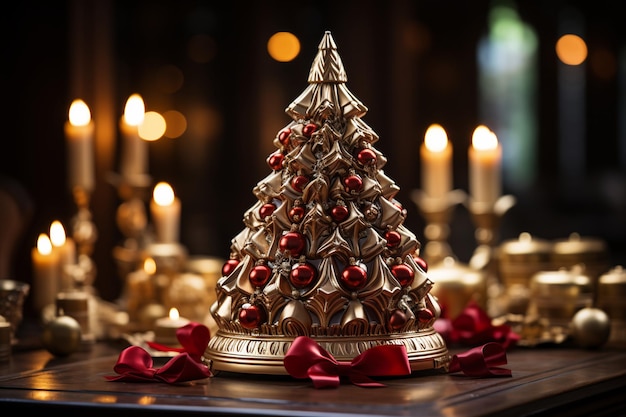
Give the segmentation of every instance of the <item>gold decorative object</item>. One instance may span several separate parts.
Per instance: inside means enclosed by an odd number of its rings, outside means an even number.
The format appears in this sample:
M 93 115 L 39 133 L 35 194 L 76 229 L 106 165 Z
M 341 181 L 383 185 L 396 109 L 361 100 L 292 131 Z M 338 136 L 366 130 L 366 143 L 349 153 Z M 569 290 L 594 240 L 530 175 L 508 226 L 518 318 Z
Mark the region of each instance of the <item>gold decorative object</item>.
M 576 265 L 583 265 L 585 271 L 593 280 L 595 285 L 599 276 L 609 270 L 610 266 L 608 244 L 603 240 L 595 237 L 583 236 L 577 233 L 571 233 L 568 238 L 555 240 L 553 244 L 553 250 L 551 258 L 552 265 L 552 269 L 567 268 L 571 268 Z
M 436 284 L 430 292 L 436 297 L 440 306 L 444 312 L 444 316 L 452 320 L 460 314 L 470 302 L 474 302 L 483 309 L 487 309 L 487 289 L 486 274 L 482 271 L 473 269 L 450 256 L 433 266 L 429 266 L 428 275 Z
M 92 219 L 92 214 L 90 208 L 90 193 L 85 189 L 77 186 L 73 188 L 73 197 L 77 208 L 77 212 L 71 222 L 72 230 L 72 234 L 77 247 L 78 261 L 76 265 L 69 270 L 72 277 L 73 287 L 82 289 L 87 291 L 93 293 L 93 285 L 96 275 L 96 266 L 92 257 L 94 246 L 98 236 L 97 228 Z
M 568 327 L 575 313 L 582 308 L 592 307 L 593 297 L 593 290 L 592 279 L 585 274 L 582 266 L 577 265 L 569 269 L 563 268 L 556 271 L 543 271 L 535 274 L 532 278 L 530 284 L 530 300 L 527 313 L 528 317 L 540 317 L 555 326 Z
M 618 265 L 600 276 L 598 280 L 596 304 L 597 308 L 601 309 L 607 313 L 611 322 L 611 330 L 609 343 L 622 345 L 626 344 L 626 271 L 622 265 Z
M 46 323 L 41 336 L 42 345 L 51 353 L 56 356 L 67 356 L 79 350 L 82 342 L 80 325 L 77 320 L 70 316 L 65 315 L 61 315 Z
M 591 349 L 599 348 L 605 344 L 609 339 L 611 329 L 610 318 L 603 310 L 592 307 L 585 307 L 576 312 L 573 317 L 570 325 L 572 337 L 580 347 Z
M 508 313 L 517 314 L 525 314 L 527 309 L 530 295 L 530 281 L 536 273 L 553 269 L 551 259 L 553 246 L 550 241 L 534 237 L 530 233 L 522 232 L 517 239 L 505 240 L 499 247 L 498 271 L 500 279 L 504 287 L 504 308 Z
M 284 110 L 293 120 L 274 137 L 275 152 L 266 159 L 272 171 L 252 190 L 258 200 L 244 215 L 244 228 L 231 242 L 231 253 L 217 284 L 217 300 L 210 309 L 219 329 L 211 338 L 205 353 L 214 371 L 266 374 L 286 374 L 283 359 L 293 340 L 302 334 L 311 337 L 339 361 L 350 360 L 371 347 L 387 344 L 399 344 L 406 347 L 412 370 L 446 369 L 450 359 L 446 344 L 432 325 L 441 312 L 438 303 L 430 293 L 433 283 L 426 273 L 425 263 L 419 256 L 420 245 L 415 235 L 403 225 L 407 212 L 395 198 L 399 188 L 382 170 L 387 160 L 373 145 L 380 138 L 362 119 L 368 110 L 346 87 L 346 73 L 330 32 L 325 32 L 308 77 L 309 86 Z

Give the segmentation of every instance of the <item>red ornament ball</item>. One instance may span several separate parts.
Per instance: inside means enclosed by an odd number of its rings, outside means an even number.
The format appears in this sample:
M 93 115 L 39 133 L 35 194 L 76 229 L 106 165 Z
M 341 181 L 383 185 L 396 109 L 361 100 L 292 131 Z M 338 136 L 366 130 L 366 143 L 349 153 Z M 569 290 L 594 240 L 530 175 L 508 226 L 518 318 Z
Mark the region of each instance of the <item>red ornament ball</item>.
M 367 280 L 367 272 L 362 268 L 356 265 L 351 265 L 343 270 L 341 277 L 341 281 L 345 287 L 351 290 L 357 290 L 363 287 Z
M 414 279 L 414 270 L 406 264 L 399 264 L 391 266 L 391 271 L 392 275 L 396 278 L 402 287 L 406 287 L 411 285 Z
M 406 314 L 401 309 L 395 309 L 391 314 L 388 321 L 389 327 L 392 330 L 397 331 L 401 329 L 406 324 L 407 320 Z
M 417 314 L 418 321 L 423 324 L 425 324 L 431 321 L 434 317 L 434 315 L 430 309 L 425 308 L 418 311 Z
M 259 212 L 261 219 L 265 219 L 268 216 L 272 215 L 276 208 L 276 206 L 272 203 L 266 203 L 260 207 Z
M 268 282 L 272 272 L 271 268 L 266 265 L 257 265 L 252 268 L 249 274 L 249 279 L 252 284 L 256 287 L 262 287 Z
M 296 257 L 300 255 L 304 249 L 305 245 L 305 237 L 301 234 L 297 232 L 288 232 L 282 236 L 279 242 L 279 248 L 284 252 L 288 252 L 288 256 Z
M 349 214 L 349 212 L 348 208 L 344 205 L 335 205 L 331 210 L 331 217 L 337 222 L 341 222 L 347 218 Z
M 313 123 L 309 123 L 305 125 L 302 130 L 303 134 L 307 137 L 310 137 L 317 129 L 317 125 Z
M 267 162 L 270 168 L 275 171 L 281 170 L 283 166 L 284 156 L 281 152 L 277 151 L 272 154 L 268 157 Z
M 289 212 L 289 216 L 291 220 L 295 223 L 299 223 L 303 218 L 305 213 L 305 210 L 303 206 L 294 206 Z
M 360 191 L 363 185 L 363 181 L 361 177 L 357 175 L 350 175 L 344 179 L 344 184 L 348 192 L 355 192 Z
M 396 231 L 387 231 L 385 235 L 385 239 L 387 240 L 387 247 L 395 247 L 399 245 L 401 241 L 401 234 Z
M 309 286 L 313 282 L 316 277 L 316 271 L 312 264 L 307 263 L 295 265 L 291 270 L 289 278 L 291 283 L 297 288 L 303 288 Z
M 372 149 L 366 148 L 361 150 L 360 150 L 358 154 L 357 155 L 357 160 L 363 165 L 367 165 L 376 163 L 377 157 L 375 153 Z
M 222 274 L 223 276 L 227 276 L 238 266 L 240 261 L 236 259 L 228 259 L 224 264 L 222 268 Z
M 415 256 L 413 257 L 417 265 L 425 272 L 429 271 L 428 270 L 428 265 L 426 261 L 422 258 L 418 256 Z
M 286 128 L 279 132 L 278 138 L 280 143 L 284 146 L 285 146 L 289 143 L 289 139 L 291 134 L 291 129 L 287 128 Z
M 292 188 L 298 192 L 302 192 L 305 186 L 308 182 L 308 178 L 304 176 L 300 175 L 296 175 L 298 176 L 294 176 L 291 180 L 291 184 Z
M 265 321 L 265 312 L 261 307 L 247 303 L 242 306 L 239 312 L 238 317 L 240 323 L 244 328 L 249 329 L 253 329 L 259 327 L 259 325 Z

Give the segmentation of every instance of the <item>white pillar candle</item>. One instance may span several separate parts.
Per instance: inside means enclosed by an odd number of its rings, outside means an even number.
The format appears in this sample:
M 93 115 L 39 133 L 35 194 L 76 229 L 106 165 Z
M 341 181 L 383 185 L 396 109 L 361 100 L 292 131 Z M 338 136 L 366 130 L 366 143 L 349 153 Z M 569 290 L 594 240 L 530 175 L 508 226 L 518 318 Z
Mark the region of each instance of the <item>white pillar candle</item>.
M 421 146 L 420 150 L 421 162 L 421 179 L 422 189 L 427 196 L 433 198 L 440 198 L 445 197 L 452 188 L 452 146 L 449 142 L 445 131 L 441 125 L 437 124 L 433 124 L 426 130 L 424 141 Z
M 501 195 L 501 166 L 502 150 L 495 134 L 486 127 L 481 125 L 476 128 L 472 137 L 472 143 L 469 149 L 469 189 L 471 198 L 471 202 L 492 206 L 498 199 Z
M 124 114 L 120 122 L 120 128 L 122 139 L 122 149 L 120 167 L 120 172 L 123 177 L 127 179 L 144 175 L 148 172 L 148 151 L 147 142 L 140 138 L 138 131 L 139 126 L 143 121 L 145 113 L 145 106 L 142 97 L 137 94 L 133 94 L 128 99 L 125 106 Z
M 73 288 L 72 276 L 67 271 L 70 265 L 74 265 L 77 263 L 76 248 L 75 241 L 71 238 L 66 236 L 65 230 L 61 222 L 55 219 L 50 226 L 50 238 L 53 250 L 53 251 L 57 253 L 60 271 L 58 286 L 58 291 Z
M 175 308 L 171 308 L 168 317 L 164 317 L 156 320 L 155 325 L 155 337 L 154 342 L 170 346 L 178 346 L 180 344 L 176 335 L 177 330 L 190 322 L 190 320 L 180 316 L 178 310 Z
M 180 218 L 181 206 L 180 200 L 176 197 L 172 188 L 167 182 L 160 182 L 154 187 L 153 198 L 150 203 L 150 208 L 152 220 L 155 228 L 156 238 L 157 242 L 162 243 L 174 243 L 179 241 Z
M 65 133 L 67 144 L 68 166 L 68 183 L 71 190 L 78 186 L 86 192 L 93 191 L 95 182 L 94 177 L 94 148 L 93 139 L 94 125 L 91 119 L 91 113 L 84 101 L 77 99 L 72 102 L 69 111 L 69 121 L 65 123 Z
M 52 249 L 52 245 L 49 237 L 44 232 L 38 236 L 37 245 L 32 251 L 33 280 L 33 306 L 37 312 L 41 312 L 49 305 L 54 305 L 56 299 L 59 270 L 58 255 Z

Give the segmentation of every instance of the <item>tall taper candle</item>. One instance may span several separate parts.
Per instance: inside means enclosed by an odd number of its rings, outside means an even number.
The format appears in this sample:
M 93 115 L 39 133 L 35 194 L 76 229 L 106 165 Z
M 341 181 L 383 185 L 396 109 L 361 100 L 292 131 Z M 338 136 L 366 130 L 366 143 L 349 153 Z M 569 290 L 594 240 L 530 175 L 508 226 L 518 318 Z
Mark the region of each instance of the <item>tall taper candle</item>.
M 94 148 L 93 139 L 94 125 L 91 119 L 91 114 L 89 108 L 83 100 L 77 99 L 72 102 L 69 111 L 69 119 L 65 124 L 65 133 L 67 144 L 68 166 L 68 181 L 71 191 L 77 186 L 89 193 L 94 189 Z
M 44 308 L 55 303 L 58 290 L 57 283 L 58 283 L 59 271 L 58 257 L 57 253 L 52 250 L 52 245 L 49 237 L 44 232 L 38 236 L 37 245 L 32 251 L 33 279 L 33 306 L 37 312 L 41 313 Z
M 501 179 L 501 163 L 502 151 L 496 135 L 485 126 L 482 125 L 477 127 L 473 133 L 472 139 L 472 143 L 469 149 L 469 189 L 471 198 L 471 202 L 492 206 L 498 199 L 501 195 L 502 190 Z
M 179 241 L 180 216 L 181 208 L 180 200 L 176 197 L 172 188 L 167 182 L 160 182 L 154 187 L 153 196 L 150 205 L 151 214 L 155 229 L 156 239 L 159 243 L 175 243 Z
M 143 100 L 139 94 L 133 94 L 128 99 L 125 106 L 124 114 L 120 122 L 120 129 L 122 137 L 122 150 L 120 166 L 120 172 L 123 178 L 128 179 L 146 174 L 148 169 L 148 153 L 147 142 L 140 138 L 138 131 L 139 125 L 143 122 L 145 111 L 145 106 Z
M 424 141 L 420 148 L 421 164 L 421 179 L 422 189 L 427 196 L 433 198 L 443 198 L 452 188 L 452 146 L 449 142 L 444 128 L 438 124 L 433 124 L 426 130 Z

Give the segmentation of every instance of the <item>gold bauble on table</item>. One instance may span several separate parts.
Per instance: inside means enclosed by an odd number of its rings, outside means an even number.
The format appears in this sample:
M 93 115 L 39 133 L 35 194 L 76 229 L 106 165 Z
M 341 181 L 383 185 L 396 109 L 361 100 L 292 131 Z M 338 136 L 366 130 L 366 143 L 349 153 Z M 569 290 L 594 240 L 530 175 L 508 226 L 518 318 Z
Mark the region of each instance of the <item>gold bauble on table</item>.
M 81 344 L 82 333 L 80 325 L 78 321 L 70 316 L 63 315 L 55 318 L 46 323 L 41 336 L 41 340 L 44 347 L 51 353 L 56 356 L 67 356 L 78 350 Z
M 574 339 L 578 345 L 584 348 L 598 348 L 605 344 L 609 339 L 611 328 L 609 316 L 601 309 L 590 307 L 579 310 L 573 317 L 571 323 L 571 332 Z

